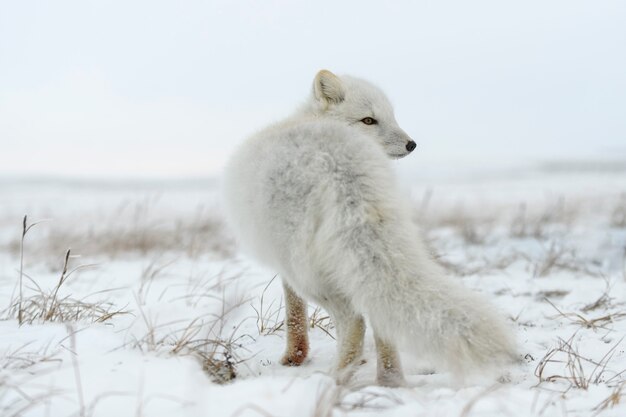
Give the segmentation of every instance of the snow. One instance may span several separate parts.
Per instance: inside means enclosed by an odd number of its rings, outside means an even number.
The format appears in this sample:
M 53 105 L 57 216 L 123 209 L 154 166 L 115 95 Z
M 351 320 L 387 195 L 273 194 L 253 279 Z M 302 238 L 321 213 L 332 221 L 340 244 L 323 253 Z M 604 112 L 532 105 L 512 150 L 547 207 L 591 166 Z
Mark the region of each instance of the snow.
M 415 204 L 415 215 L 431 248 L 448 270 L 469 287 L 486 294 L 508 318 L 517 335 L 521 362 L 501 371 L 505 379 L 474 375 L 461 383 L 435 365 L 402 355 L 408 386 L 394 389 L 375 386 L 375 357 L 371 334 L 366 334 L 365 361 L 347 385 L 336 385 L 332 371 L 335 354 L 334 329 L 323 311 L 308 307 L 315 323 L 310 330 L 311 354 L 300 368 L 279 365 L 284 348 L 282 287 L 273 273 L 240 254 L 222 222 L 215 181 L 111 182 L 81 181 L 0 181 L 0 397 L 1 416 L 445 416 L 626 416 L 626 341 L 626 175 L 621 171 L 572 171 L 493 173 L 488 175 L 409 179 L 405 187 Z M 29 230 L 24 241 L 23 302 L 49 300 L 61 276 L 65 251 L 70 247 L 69 270 L 85 265 L 68 276 L 55 297 L 62 321 L 49 321 L 29 315 L 20 326 L 13 306 L 18 298 L 22 217 L 28 213 L 28 223 L 47 219 Z M 78 308 L 84 318 L 74 320 Z

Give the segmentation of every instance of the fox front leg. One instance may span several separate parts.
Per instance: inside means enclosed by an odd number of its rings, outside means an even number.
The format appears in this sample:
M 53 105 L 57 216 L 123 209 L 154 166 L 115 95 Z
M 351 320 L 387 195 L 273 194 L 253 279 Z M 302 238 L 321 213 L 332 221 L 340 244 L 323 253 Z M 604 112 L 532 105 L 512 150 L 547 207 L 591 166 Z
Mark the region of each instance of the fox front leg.
M 288 366 L 300 366 L 306 358 L 309 350 L 307 303 L 301 298 L 285 283 L 283 283 L 285 298 L 286 310 L 287 336 L 287 345 L 285 353 L 281 360 L 281 364 Z

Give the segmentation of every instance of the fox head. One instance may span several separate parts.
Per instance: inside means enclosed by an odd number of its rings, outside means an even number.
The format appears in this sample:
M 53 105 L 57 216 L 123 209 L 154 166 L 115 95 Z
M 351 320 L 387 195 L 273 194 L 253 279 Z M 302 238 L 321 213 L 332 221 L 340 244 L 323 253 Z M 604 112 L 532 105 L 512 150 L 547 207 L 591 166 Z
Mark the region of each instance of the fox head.
M 313 110 L 317 117 L 327 117 L 340 121 L 358 129 L 377 140 L 390 158 L 401 158 L 412 152 L 417 144 L 399 127 L 394 115 L 393 108 L 384 93 L 378 88 L 364 80 L 348 76 L 339 77 L 327 70 L 320 70 L 315 78 L 313 85 Z

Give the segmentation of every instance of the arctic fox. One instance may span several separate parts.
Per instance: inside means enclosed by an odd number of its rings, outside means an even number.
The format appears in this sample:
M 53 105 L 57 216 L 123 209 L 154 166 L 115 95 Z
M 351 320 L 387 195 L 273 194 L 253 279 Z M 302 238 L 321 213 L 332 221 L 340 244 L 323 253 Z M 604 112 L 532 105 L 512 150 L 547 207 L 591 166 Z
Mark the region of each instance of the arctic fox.
M 504 321 L 484 299 L 447 276 L 426 250 L 412 221 L 406 198 L 399 192 L 389 158 L 401 158 L 413 151 L 417 144 L 397 125 L 392 107 L 384 94 L 369 82 L 349 76 L 337 76 L 325 69 L 315 76 L 311 98 L 290 117 L 257 133 L 242 144 L 229 162 L 224 177 L 226 212 L 236 236 L 244 248 L 261 262 L 276 270 L 282 277 L 286 300 L 287 348 L 281 363 L 288 365 L 301 365 L 308 353 L 306 300 L 311 300 L 327 310 L 335 324 L 338 344 L 337 371 L 350 373 L 351 365 L 361 362 L 366 316 L 373 329 L 377 355 L 377 383 L 396 387 L 404 382 L 397 348 L 431 359 L 458 373 L 488 364 L 501 363 L 513 357 L 515 350 L 513 339 Z

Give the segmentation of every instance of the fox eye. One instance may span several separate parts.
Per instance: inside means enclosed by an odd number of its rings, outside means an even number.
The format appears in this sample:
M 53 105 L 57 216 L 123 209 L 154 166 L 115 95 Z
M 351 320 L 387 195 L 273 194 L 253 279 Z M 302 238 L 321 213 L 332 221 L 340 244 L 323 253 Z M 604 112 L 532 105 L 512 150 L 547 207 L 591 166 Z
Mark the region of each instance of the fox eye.
M 371 117 L 365 117 L 360 121 L 366 125 L 371 125 L 378 124 L 378 121 L 375 119 Z

